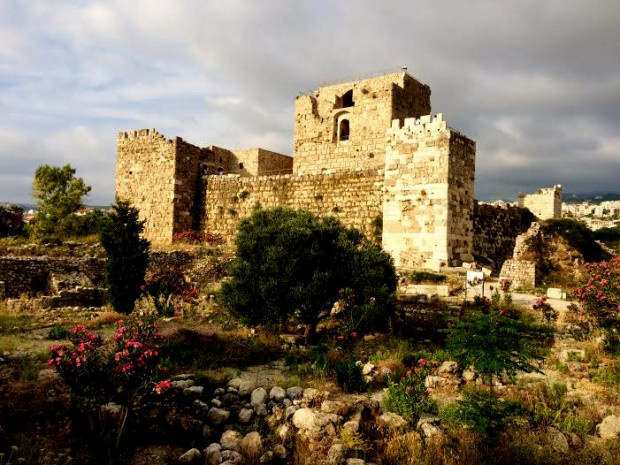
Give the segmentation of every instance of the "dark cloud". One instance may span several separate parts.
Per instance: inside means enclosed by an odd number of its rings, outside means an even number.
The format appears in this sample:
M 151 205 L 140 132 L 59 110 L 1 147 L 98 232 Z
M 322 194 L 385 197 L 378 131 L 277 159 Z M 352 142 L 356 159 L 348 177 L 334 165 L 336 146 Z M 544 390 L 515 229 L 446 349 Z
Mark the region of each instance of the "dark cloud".
M 1 177 L 0 200 L 28 201 L 31 175 L 41 163 L 62 164 L 70 162 L 93 188 L 92 199 L 98 204 L 113 200 L 116 131 L 155 127 L 169 137 L 178 135 L 193 143 L 238 148 L 260 145 L 291 154 L 294 98 L 297 93 L 314 89 L 323 82 L 406 65 L 410 73 L 431 86 L 434 112 L 443 112 L 450 125 L 478 141 L 476 192 L 479 199 L 515 198 L 517 192 L 562 183 L 567 191 L 615 190 L 620 156 L 620 61 L 617 46 L 620 41 L 620 3 L 615 0 L 579 1 L 575 0 L 437 1 L 431 2 L 351 0 L 305 0 L 225 1 L 121 0 L 72 2 L 59 0 L 55 2 L 3 2 L 0 6 L 0 145 Z

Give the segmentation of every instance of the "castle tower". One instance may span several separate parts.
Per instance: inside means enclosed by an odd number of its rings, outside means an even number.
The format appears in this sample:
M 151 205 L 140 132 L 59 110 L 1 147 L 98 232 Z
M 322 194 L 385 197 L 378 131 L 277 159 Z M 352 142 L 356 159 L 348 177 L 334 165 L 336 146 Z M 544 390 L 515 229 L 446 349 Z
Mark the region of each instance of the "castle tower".
M 430 88 L 416 80 L 406 72 L 402 71 L 377 77 L 321 87 L 310 95 L 298 96 L 295 103 L 294 162 L 293 174 L 313 174 L 348 170 L 383 169 L 385 156 L 385 132 L 394 119 L 417 118 L 430 113 Z
M 557 218 L 561 218 L 562 214 L 562 185 L 556 185 L 550 188 L 540 188 L 537 192 L 527 195 L 521 192 L 518 197 L 518 206 L 522 208 L 527 208 L 537 217 L 542 220 Z
M 475 154 L 475 142 L 448 127 L 442 115 L 428 116 L 406 119 L 403 124 L 395 120 L 387 133 L 383 214 L 383 248 L 394 257 L 396 267 L 400 269 L 427 268 L 438 270 L 442 266 L 458 266 L 464 261 L 472 261 Z

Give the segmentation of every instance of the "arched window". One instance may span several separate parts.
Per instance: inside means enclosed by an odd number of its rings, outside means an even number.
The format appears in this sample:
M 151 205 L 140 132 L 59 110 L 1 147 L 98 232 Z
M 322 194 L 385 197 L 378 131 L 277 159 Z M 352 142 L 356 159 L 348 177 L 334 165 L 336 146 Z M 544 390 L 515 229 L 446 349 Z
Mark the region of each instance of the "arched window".
M 353 90 L 351 89 L 343 94 L 342 97 L 342 108 L 345 108 L 354 106 L 353 95 Z
M 338 138 L 340 141 L 344 141 L 349 140 L 350 133 L 350 129 L 349 120 L 347 119 L 341 119 L 339 123 Z

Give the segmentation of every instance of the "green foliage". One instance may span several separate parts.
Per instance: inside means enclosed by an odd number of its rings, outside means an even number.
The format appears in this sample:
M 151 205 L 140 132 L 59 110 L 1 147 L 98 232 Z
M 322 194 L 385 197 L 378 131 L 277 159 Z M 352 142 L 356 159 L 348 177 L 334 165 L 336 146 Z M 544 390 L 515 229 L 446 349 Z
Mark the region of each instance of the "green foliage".
M 373 300 L 377 310 L 387 319 L 385 312 L 393 310 L 393 295 L 396 285 L 396 277 L 390 257 L 377 246 L 366 242 L 357 230 L 347 229 L 334 217 L 319 218 L 309 212 L 280 208 L 270 210 L 256 210 L 251 217 L 241 221 L 236 239 L 237 253 L 231 268 L 232 279 L 223 285 L 219 300 L 246 323 L 275 325 L 295 317 L 307 325 L 316 325 L 322 313 L 328 311 L 337 300 L 341 289 L 349 288 L 355 294 L 358 306 Z
M 157 270 L 150 271 L 146 274 L 145 283 L 142 289 L 145 294 L 152 297 L 158 315 L 163 316 L 169 316 L 174 315 L 176 307 L 181 299 L 187 301 L 197 294 L 197 290 L 189 283 L 181 270 L 175 266 L 164 266 Z
M 47 337 L 48 339 L 55 340 L 59 340 L 68 338 L 69 334 L 69 332 L 67 328 L 63 325 L 59 324 L 55 324 L 49 331 Z
M 143 222 L 138 220 L 138 210 L 126 202 L 118 200 L 113 206 L 110 220 L 106 222 L 100 231 L 100 241 L 107 254 L 105 268 L 109 302 L 117 312 L 128 314 L 132 312 L 136 301 L 140 295 L 148 262 L 148 256 L 149 242 L 140 236 L 143 230 Z
M 16 206 L 0 206 L 0 237 L 16 236 L 20 236 L 26 233 L 25 225 L 23 221 L 23 210 Z
M 334 369 L 337 384 L 343 391 L 348 393 L 357 392 L 363 392 L 367 390 L 367 384 L 364 379 L 362 372 L 362 368 L 353 357 L 351 359 L 339 362 L 336 363 Z
M 75 176 L 76 170 L 68 164 L 62 167 L 46 165 L 39 166 L 36 171 L 33 182 L 33 195 L 38 201 L 39 210 L 36 216 L 35 233 L 41 237 L 57 236 L 66 237 L 70 229 L 71 217 L 82 205 L 82 198 L 90 192 L 91 187 L 86 185 L 82 179 Z
M 585 223 L 566 218 L 562 219 L 551 219 L 544 222 L 541 227 L 542 234 L 556 234 L 564 238 L 568 243 L 572 247 L 579 251 L 583 255 L 585 262 L 591 262 L 600 261 L 609 257 L 595 240 L 591 230 L 587 227 Z
M 410 276 L 412 283 L 431 283 L 436 284 L 444 282 L 447 278 L 447 276 L 443 274 L 426 271 L 415 271 L 410 274 Z
M 416 422 L 422 413 L 437 413 L 438 409 L 436 401 L 429 396 L 425 384 L 425 380 L 429 372 L 429 370 L 424 359 L 420 359 L 421 365 L 415 369 L 410 371 L 397 382 L 390 380 L 385 397 L 382 402 L 384 408 L 389 411 L 396 413 L 404 418 L 412 424 Z
M 536 372 L 541 372 L 531 361 L 542 360 L 544 351 L 526 337 L 526 332 L 530 329 L 523 323 L 506 315 L 506 311 L 502 309 L 492 308 L 486 311 L 473 312 L 473 318 L 456 321 L 456 327 L 444 330 L 450 336 L 447 342 L 447 349 L 463 368 L 471 366 L 492 386 L 492 380 L 493 376 L 507 375 L 513 381 L 517 371 Z
M 608 246 L 615 249 L 619 252 L 620 246 L 620 226 L 615 226 L 610 228 L 602 228 L 592 232 L 592 235 L 594 239 L 602 242 Z
M 451 413 L 455 421 L 465 423 L 473 431 L 481 435 L 484 442 L 492 442 L 497 439 L 498 434 L 505 429 L 506 424 L 521 413 L 522 409 L 520 403 L 506 400 L 500 400 L 491 393 L 478 390 L 470 390 L 465 392 L 465 398 L 456 403 L 456 407 Z

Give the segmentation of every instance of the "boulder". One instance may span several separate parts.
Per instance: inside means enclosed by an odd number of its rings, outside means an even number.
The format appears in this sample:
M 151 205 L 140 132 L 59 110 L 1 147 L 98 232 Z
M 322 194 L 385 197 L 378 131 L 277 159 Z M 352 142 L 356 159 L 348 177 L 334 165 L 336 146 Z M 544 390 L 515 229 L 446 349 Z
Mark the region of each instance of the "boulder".
M 205 458 L 205 465 L 220 465 L 222 461 L 221 446 L 219 443 L 211 443 L 208 447 L 204 449 L 203 454 Z
M 198 449 L 194 448 L 192 448 L 183 454 L 178 458 L 178 462 L 182 463 L 191 464 L 198 464 L 200 461 L 201 457 L 201 453 Z
M 604 439 L 609 439 L 617 437 L 620 435 L 620 417 L 613 415 L 609 415 L 603 419 L 601 423 L 596 426 L 596 431 L 599 436 Z
M 262 439 L 259 433 L 255 431 L 249 433 L 244 436 L 241 442 L 241 453 L 249 463 L 255 463 L 260 457 L 263 453 L 263 448 Z
M 274 401 L 279 403 L 284 401 L 286 397 L 286 391 L 282 388 L 278 386 L 274 386 L 270 391 L 269 394 L 269 398 L 273 400 Z

